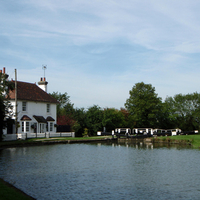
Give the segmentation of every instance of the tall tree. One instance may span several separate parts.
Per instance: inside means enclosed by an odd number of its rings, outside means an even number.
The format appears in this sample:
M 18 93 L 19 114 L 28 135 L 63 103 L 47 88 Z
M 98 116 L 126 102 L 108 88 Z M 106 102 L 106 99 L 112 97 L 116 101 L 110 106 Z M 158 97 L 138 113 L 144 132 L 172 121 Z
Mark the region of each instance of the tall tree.
M 88 132 L 90 136 L 92 135 L 96 135 L 97 133 L 97 131 L 102 130 L 102 125 L 103 115 L 103 111 L 99 106 L 95 105 L 91 107 L 90 107 L 87 112 L 86 115 L 86 121 L 87 127 L 85 128 L 88 128 Z
M 155 92 L 155 88 L 150 84 L 146 84 L 143 82 L 139 82 L 141 83 L 137 83 L 133 86 L 132 90 L 129 91 L 130 96 L 126 101 L 125 106 L 127 110 L 128 110 L 133 121 L 132 123 L 137 127 L 154 127 L 158 126 L 159 120 L 158 116 L 159 116 L 160 109 L 161 103 L 162 105 L 161 98 L 159 98 Z
M 59 104 L 57 106 L 57 115 L 58 117 L 61 116 L 69 114 L 72 114 L 74 110 L 73 105 L 75 104 L 72 104 L 70 100 L 70 95 L 69 97 L 66 91 L 64 94 L 56 92 L 51 93 L 49 94 L 54 97 L 54 98 L 58 100 Z
M 6 126 L 6 119 L 4 118 L 11 118 L 13 114 L 12 109 L 11 103 L 9 101 L 9 91 L 14 89 L 14 83 L 7 80 L 8 76 L 7 74 L 1 73 L 0 74 L 0 141 L 2 140 L 3 130 Z
M 103 114 L 103 118 L 102 123 L 103 127 L 106 127 L 106 131 L 109 132 L 110 132 L 116 128 L 119 127 L 123 128 L 125 125 L 125 117 L 124 113 L 119 110 L 112 108 L 106 108 L 105 110 L 104 108 Z
M 72 103 L 70 101 L 70 96 L 65 92 L 64 94 L 56 92 L 51 93 L 49 94 L 54 97 L 54 98 L 58 100 L 59 104 L 57 106 L 57 124 L 61 126 L 66 125 L 70 126 L 70 128 L 72 131 L 76 131 L 77 129 L 77 122 L 74 118 L 74 110 L 75 110 Z
M 180 128 L 185 131 L 188 130 L 190 130 L 199 129 L 200 119 L 200 94 L 195 92 L 195 93 L 184 95 L 182 94 L 178 94 L 173 97 L 174 98 L 170 97 L 166 98 L 165 103 L 169 109 L 169 116 L 172 120 L 176 126 L 176 127 Z
M 134 128 L 134 124 L 133 121 L 135 120 L 132 119 L 132 115 L 130 115 L 129 111 L 127 109 L 123 108 L 122 109 L 121 107 L 120 112 L 123 114 L 124 118 L 123 126 L 121 127 L 132 128 L 130 129 Z
M 76 121 L 76 123 L 74 125 L 74 130 L 76 130 L 76 136 L 82 136 L 83 132 L 84 134 L 84 130 L 87 126 L 87 123 L 86 112 L 84 108 L 76 108 L 75 110 L 74 117 Z

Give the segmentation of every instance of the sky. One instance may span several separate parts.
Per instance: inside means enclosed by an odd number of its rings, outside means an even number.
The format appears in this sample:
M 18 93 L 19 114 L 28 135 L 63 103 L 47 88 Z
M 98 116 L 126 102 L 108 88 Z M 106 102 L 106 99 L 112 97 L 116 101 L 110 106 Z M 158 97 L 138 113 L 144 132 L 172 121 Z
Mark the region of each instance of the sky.
M 168 97 L 181 93 L 186 94 L 200 91 L 200 0 L 194 0 L 117 0 L 97 0 L 93 1 L 85 0 L 8 0 L 0 0 L 0 70 L 5 67 L 10 79 L 15 79 L 15 69 L 17 69 L 17 80 L 34 83 L 40 81 L 40 78 L 45 76 L 48 83 L 48 93 L 56 92 L 63 93 L 67 92 L 74 107 L 87 109 L 93 105 L 97 105 L 102 108 L 113 108 L 120 109 L 129 97 L 129 92 L 136 83 L 141 82 L 152 85 L 158 95 L 163 101 Z M 45 65 L 47 70 L 42 70 Z

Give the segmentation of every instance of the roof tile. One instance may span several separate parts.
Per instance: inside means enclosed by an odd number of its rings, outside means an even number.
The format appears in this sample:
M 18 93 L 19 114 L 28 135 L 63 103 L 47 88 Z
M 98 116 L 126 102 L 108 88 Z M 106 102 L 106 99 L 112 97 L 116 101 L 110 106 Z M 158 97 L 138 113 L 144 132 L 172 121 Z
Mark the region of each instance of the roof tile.
M 36 84 L 24 82 L 17 81 L 17 98 L 18 100 L 33 101 L 42 102 L 53 103 L 57 104 L 59 102 L 56 99 L 49 94 L 47 93 L 36 85 Z M 11 100 L 15 99 L 15 89 L 12 91 L 10 91 L 9 95 Z

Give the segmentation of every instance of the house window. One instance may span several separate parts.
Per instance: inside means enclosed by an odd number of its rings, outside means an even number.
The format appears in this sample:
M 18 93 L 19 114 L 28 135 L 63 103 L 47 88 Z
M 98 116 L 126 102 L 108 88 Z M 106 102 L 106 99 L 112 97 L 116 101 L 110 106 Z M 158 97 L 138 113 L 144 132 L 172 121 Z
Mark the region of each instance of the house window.
M 47 113 L 51 112 L 50 111 L 50 104 L 47 104 Z
M 48 122 L 46 125 L 46 131 L 48 131 Z
M 27 111 L 27 102 L 22 102 L 22 111 Z
M 29 126 L 30 128 L 29 123 L 29 122 L 26 122 L 26 132 L 29 132 Z
M 22 132 L 24 132 L 24 121 L 22 121 Z
M 50 126 L 50 131 L 53 131 L 53 123 L 51 121 Z
M 43 124 L 42 123 L 42 128 L 41 132 L 44 133 L 45 132 L 44 129 L 45 125 Z
M 27 122 L 23 121 L 22 122 L 22 132 L 24 132 L 25 131 L 25 127 L 26 125 L 26 132 L 29 132 L 30 128 L 30 122 L 26 121 Z

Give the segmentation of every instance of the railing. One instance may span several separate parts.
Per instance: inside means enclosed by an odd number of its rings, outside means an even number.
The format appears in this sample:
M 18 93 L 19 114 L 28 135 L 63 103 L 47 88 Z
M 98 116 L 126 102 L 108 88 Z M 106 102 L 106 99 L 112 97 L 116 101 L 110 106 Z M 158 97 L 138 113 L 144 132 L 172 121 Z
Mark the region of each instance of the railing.
M 49 137 L 75 137 L 75 132 L 62 132 L 58 133 L 51 133 L 50 132 Z
M 46 138 L 61 137 L 75 137 L 75 132 L 69 132 L 53 133 L 48 132 L 44 133 L 23 133 L 17 134 L 17 139 L 23 139 L 38 138 Z

